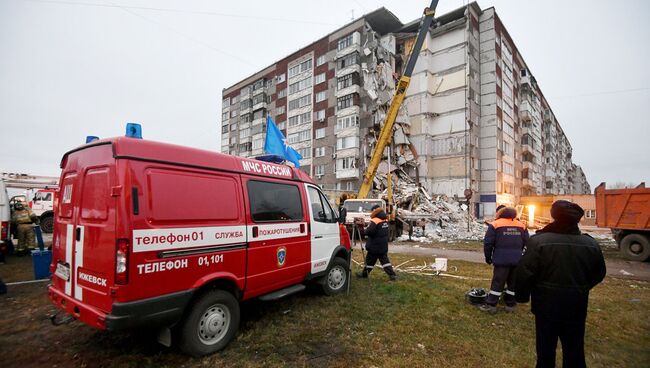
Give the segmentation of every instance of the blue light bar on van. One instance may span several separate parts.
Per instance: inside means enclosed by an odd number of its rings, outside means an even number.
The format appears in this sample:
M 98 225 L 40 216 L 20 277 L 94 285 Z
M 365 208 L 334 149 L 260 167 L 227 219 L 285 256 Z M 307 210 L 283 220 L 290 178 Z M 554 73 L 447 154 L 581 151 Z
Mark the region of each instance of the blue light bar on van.
M 285 162 L 284 158 L 278 155 L 266 155 L 262 156 L 258 156 L 254 158 L 257 160 L 279 164 L 281 164 Z
M 99 140 L 99 137 L 95 136 L 87 136 L 86 139 L 86 144 L 90 143 L 94 141 Z
M 125 136 L 133 138 L 142 139 L 142 128 L 140 124 L 136 123 L 127 123 L 126 128 L 126 132 Z

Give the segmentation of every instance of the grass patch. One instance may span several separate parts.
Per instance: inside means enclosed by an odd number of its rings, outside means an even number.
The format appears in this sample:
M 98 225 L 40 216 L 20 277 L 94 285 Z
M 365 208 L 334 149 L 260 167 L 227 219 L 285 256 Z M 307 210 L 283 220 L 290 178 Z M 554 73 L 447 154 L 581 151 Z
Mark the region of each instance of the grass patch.
M 241 327 L 237 337 L 223 352 L 200 359 L 188 358 L 177 351 L 158 346 L 151 332 L 125 333 L 109 333 L 94 330 L 78 322 L 58 327 L 51 326 L 45 315 L 54 311 L 46 297 L 44 285 L 28 285 L 12 288 L 9 295 L 0 297 L 0 343 L 3 353 L 3 366 L 27 366 L 41 364 L 49 366 L 121 366 L 145 367 L 149 366 L 188 367 L 218 366 L 233 367 L 347 367 L 351 366 L 382 367 L 472 367 L 488 365 L 498 367 L 530 367 L 535 365 L 534 321 L 527 305 L 520 305 L 514 314 L 485 315 L 465 302 L 464 294 L 470 287 L 488 287 L 489 281 L 457 279 L 399 273 L 399 281 L 390 283 L 381 269 L 375 269 L 368 280 L 353 280 L 350 295 L 327 297 L 312 289 L 279 301 L 266 303 L 253 301 L 243 303 Z M 607 278 L 591 293 L 586 340 L 587 362 L 590 367 L 640 367 L 650 365 L 650 317 L 647 312 L 650 301 L 650 283 Z M 490 279 L 491 266 L 450 260 L 449 265 L 458 269 L 453 274 L 482 279 Z M 393 265 L 415 258 L 414 265 L 433 258 L 391 255 Z M 355 259 L 361 260 L 361 252 L 355 252 Z

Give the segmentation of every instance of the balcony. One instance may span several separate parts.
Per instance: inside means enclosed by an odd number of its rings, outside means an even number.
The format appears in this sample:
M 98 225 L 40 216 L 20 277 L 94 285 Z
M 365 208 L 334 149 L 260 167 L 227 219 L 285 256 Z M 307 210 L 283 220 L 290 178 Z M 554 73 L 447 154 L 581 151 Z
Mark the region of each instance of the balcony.
M 344 179 L 355 178 L 359 178 L 359 169 L 357 168 L 351 168 L 349 169 L 337 169 L 336 174 L 336 179 Z
M 522 142 L 521 148 L 523 153 L 528 152 L 533 153 L 536 151 L 534 151 L 532 146 L 526 143 L 524 143 Z
M 338 90 L 335 93 L 335 97 L 340 97 L 355 93 L 359 94 L 361 91 L 361 87 L 358 85 L 351 85 L 351 86 Z
M 261 93 L 263 93 L 267 91 L 267 89 L 266 87 L 262 87 L 253 91 L 252 94 L 253 97 L 260 94 Z
M 532 119 L 532 108 L 529 102 L 525 101 L 520 104 L 519 109 L 519 116 L 522 121 L 531 121 Z
M 554 121 L 554 117 L 550 109 L 546 109 L 544 112 L 543 116 L 543 120 L 546 122 L 552 122 Z
M 267 103 L 265 102 L 260 102 L 254 105 L 253 106 L 252 110 L 255 111 L 262 109 L 266 109 L 267 107 Z
M 534 162 L 528 161 L 523 161 L 522 166 L 525 169 L 534 170 L 535 166 L 536 166 Z
M 353 73 L 357 72 L 355 73 L 361 74 L 361 66 L 358 64 L 353 64 L 337 70 L 335 75 L 337 78 Z

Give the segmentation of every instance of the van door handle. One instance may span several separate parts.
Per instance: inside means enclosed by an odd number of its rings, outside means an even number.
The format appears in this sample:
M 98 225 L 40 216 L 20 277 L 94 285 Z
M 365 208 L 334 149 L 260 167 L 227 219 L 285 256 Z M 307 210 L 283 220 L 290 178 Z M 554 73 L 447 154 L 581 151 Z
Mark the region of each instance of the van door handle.
M 81 239 L 81 228 L 79 227 L 76 228 L 76 233 L 75 237 L 77 241 L 80 241 Z
M 318 235 L 318 236 L 313 237 L 316 239 L 324 238 L 323 237 L 322 235 Z

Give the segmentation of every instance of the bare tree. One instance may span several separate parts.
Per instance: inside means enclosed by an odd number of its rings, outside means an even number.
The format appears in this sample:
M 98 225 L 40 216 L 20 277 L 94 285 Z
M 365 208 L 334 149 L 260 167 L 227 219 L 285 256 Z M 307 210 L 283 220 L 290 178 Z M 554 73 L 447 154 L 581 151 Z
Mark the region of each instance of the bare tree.
M 609 189 L 617 189 L 634 188 L 638 185 L 637 184 L 631 183 L 627 183 L 620 181 L 609 187 Z

